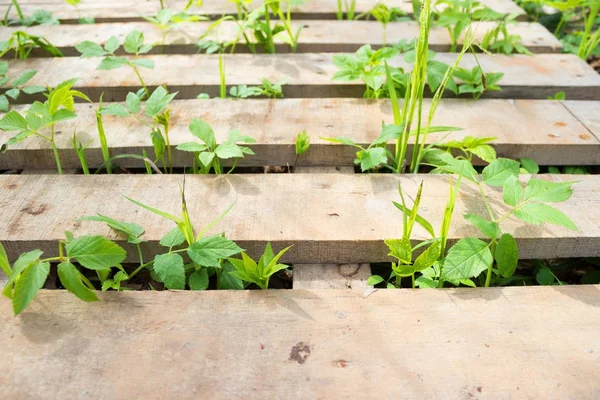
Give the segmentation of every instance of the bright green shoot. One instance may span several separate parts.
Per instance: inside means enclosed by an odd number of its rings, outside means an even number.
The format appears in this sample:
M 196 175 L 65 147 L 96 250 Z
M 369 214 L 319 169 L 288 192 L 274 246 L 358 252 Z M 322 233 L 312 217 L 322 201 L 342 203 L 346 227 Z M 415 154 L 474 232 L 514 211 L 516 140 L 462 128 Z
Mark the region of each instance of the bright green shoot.
M 345 15 L 347 20 L 354 20 L 355 16 L 356 4 L 356 0 L 337 0 L 337 7 L 336 18 L 339 20 L 343 20 Z
M 27 59 L 33 50 L 37 48 L 41 49 L 53 57 L 62 57 L 63 55 L 61 51 L 45 38 L 32 35 L 24 31 L 14 31 L 8 40 L 0 42 L 0 57 L 13 52 L 15 59 Z
M 209 19 L 206 17 L 195 15 L 188 15 L 185 11 L 177 13 L 170 9 L 166 8 L 161 8 L 155 16 L 147 17 L 149 16 L 141 16 L 147 21 L 151 23 L 161 31 L 161 39 L 160 44 L 164 52 L 164 48 L 168 32 L 176 28 L 180 24 L 186 22 L 195 22 Z
M 281 250 L 276 256 L 274 253 L 270 243 L 267 243 L 264 251 L 258 262 L 256 262 L 244 252 L 242 252 L 242 260 L 230 258 L 227 260 L 235 267 L 236 271 L 232 272 L 232 275 L 246 282 L 256 284 L 260 289 L 264 290 L 268 289 L 271 276 L 277 272 L 288 268 L 288 265 L 278 263 L 279 259 L 291 248 L 291 246 Z

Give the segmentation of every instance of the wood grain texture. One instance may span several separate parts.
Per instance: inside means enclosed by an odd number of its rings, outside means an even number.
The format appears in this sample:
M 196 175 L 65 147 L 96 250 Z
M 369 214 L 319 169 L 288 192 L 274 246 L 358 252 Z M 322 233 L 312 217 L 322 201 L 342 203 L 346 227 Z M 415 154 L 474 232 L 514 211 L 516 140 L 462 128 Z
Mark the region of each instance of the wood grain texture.
M 588 101 L 562 101 L 562 103 L 567 109 L 574 116 L 585 125 L 588 130 L 597 138 L 600 139 L 600 102 Z
M 398 184 L 413 199 L 421 181 L 424 185 L 420 214 L 439 229 L 448 193 L 448 177 L 439 175 L 343 174 L 262 174 L 252 175 L 188 176 L 186 182 L 187 204 L 193 222 L 199 231 L 235 202 L 231 211 L 210 233 L 224 232 L 253 256 L 258 256 L 270 240 L 276 250 L 295 244 L 284 257 L 283 262 L 301 264 L 355 263 L 388 261 L 388 250 L 382 240 L 401 236 L 401 214 L 391 202 L 398 200 Z M 10 259 L 14 259 L 23 252 L 38 248 L 49 254 L 55 254 L 57 242 L 69 230 L 75 235 L 98 234 L 113 238 L 129 249 L 134 250 L 102 223 L 77 221 L 78 217 L 100 213 L 121 220 L 138 223 L 145 227 L 147 243 L 141 244 L 148 259 L 159 251 L 158 241 L 173 228 L 173 223 L 152 214 L 127 201 L 123 196 L 129 196 L 141 202 L 177 215 L 181 209 L 179 190 L 183 177 L 175 175 L 131 175 L 126 178 L 117 175 L 95 176 L 17 176 L 1 175 L 0 180 L 0 219 L 6 228 L 0 232 L 0 241 L 5 247 Z M 555 206 L 575 221 L 579 231 L 547 225 L 531 226 L 510 218 L 502 223 L 503 230 L 514 234 L 520 246 L 520 259 L 600 256 L 600 176 L 582 176 L 546 175 L 542 178 L 557 181 L 576 181 L 572 198 Z M 450 240 L 466 237 L 479 236 L 479 232 L 462 217 L 466 213 L 485 215 L 486 210 L 475 187 L 464 183 L 455 208 L 455 215 L 449 235 Z M 488 191 L 491 206 L 501 215 L 506 211 L 502 203 L 500 188 Z M 414 243 L 430 238 L 418 225 L 413 232 Z M 135 260 L 135 252 L 130 250 L 130 260 Z
M 311 147 L 298 161 L 298 167 L 319 165 L 340 166 L 352 166 L 355 158 L 355 148 L 327 143 L 322 137 L 345 136 L 364 146 L 371 142 L 380 134 L 382 121 L 393 122 L 390 103 L 386 100 L 335 99 L 216 100 L 177 100 L 172 103 L 170 139 L 173 146 L 196 139 L 189 133 L 188 126 L 192 118 L 202 118 L 215 128 L 218 143 L 224 141 L 228 132 L 236 128 L 256 139 L 257 143 L 251 146 L 257 155 L 242 159 L 240 166 L 293 165 L 296 159 L 294 144 L 296 134 L 305 129 L 311 138 Z M 467 135 L 479 137 L 495 137 L 493 144 L 500 156 L 516 159 L 525 157 L 535 159 L 539 165 L 600 165 L 600 142 L 560 102 L 543 100 L 443 99 L 432 124 L 440 126 L 454 126 L 464 128 L 447 136 L 447 140 L 462 138 Z M 57 144 L 63 168 L 79 168 L 80 162 L 72 147 L 72 133 L 77 130 L 78 140 L 84 144 L 90 143 L 86 156 L 90 167 L 95 168 L 103 164 L 95 117 L 96 104 L 76 104 L 78 118 L 58 125 Z M 154 155 L 149 130 L 132 118 L 104 116 L 104 125 L 111 154 L 140 154 L 144 150 Z M 37 137 L 31 137 L 0 155 L 0 169 L 22 168 L 55 169 L 54 159 L 47 142 Z M 181 167 L 192 165 L 192 154 L 174 150 L 174 165 Z M 127 168 L 143 166 L 139 160 L 123 159 L 115 163 Z M 428 141 L 444 141 L 444 134 L 430 134 Z M 0 143 L 5 143 L 10 134 L 0 131 Z M 15 106 L 16 110 L 23 110 L 25 106 Z M 425 109 L 429 108 L 429 101 L 425 100 Z M 597 109 L 600 102 L 592 102 Z
M 481 54 L 478 58 L 485 72 L 501 72 L 505 74 L 500 83 L 502 91 L 485 92 L 487 97 L 544 99 L 564 90 L 568 99 L 581 100 L 595 100 L 600 98 L 600 75 L 589 65 L 574 55 L 566 54 L 540 54 L 532 56 L 516 55 L 510 56 Z M 333 64 L 331 52 L 303 54 L 255 55 L 247 54 L 229 55 L 225 57 L 226 79 L 228 85 L 258 85 L 264 77 L 276 82 L 288 83 L 283 89 L 285 97 L 303 98 L 312 97 L 362 97 L 365 87 L 362 81 L 344 82 L 331 79 L 338 70 Z M 65 80 L 75 77 L 81 78 L 75 86 L 84 91 L 96 102 L 103 92 L 105 101 L 124 101 L 128 92 L 139 90 L 139 80 L 130 68 L 108 71 L 95 70 L 101 59 L 68 58 L 16 60 L 9 63 L 11 74 L 17 75 L 26 70 L 34 69 L 39 71 L 29 84 L 55 86 Z M 154 70 L 142 69 L 141 73 L 150 89 L 160 85 L 168 85 L 171 91 L 179 91 L 179 98 L 194 98 L 202 91 L 216 97 L 219 88 L 218 55 L 152 55 L 142 57 L 155 63 Z M 461 66 L 472 69 L 477 63 L 472 54 L 466 54 L 461 61 Z M 449 63 L 454 63 L 457 54 L 439 53 L 435 59 Z M 413 67 L 399 56 L 389 64 L 409 69 Z M 22 95 L 18 101 L 28 102 L 32 97 Z
M 369 264 L 296 264 L 294 268 L 293 289 L 350 289 L 364 292 L 368 287 L 366 281 L 371 275 L 371 269 Z
M 20 0 L 21 7 L 25 15 L 30 15 L 39 8 L 50 11 L 64 23 L 77 23 L 78 17 L 95 17 L 97 22 L 110 21 L 125 21 L 140 20 L 142 15 L 150 16 L 155 15 L 160 8 L 160 2 L 156 0 L 104 0 L 100 2 L 92 0 L 82 0 L 79 6 L 79 15 L 74 7 L 69 6 L 60 0 Z M 308 0 L 301 5 L 292 9 L 294 19 L 332 19 L 336 17 L 337 5 L 337 0 Z M 192 7 L 188 13 L 220 18 L 223 14 L 236 15 L 236 7 L 233 2 L 216 0 L 205 0 L 202 7 Z M 526 20 L 525 11 L 509 0 L 482 0 L 481 2 L 497 12 L 505 14 L 518 14 L 520 20 Z M 369 11 L 379 0 L 356 0 L 356 14 Z M 386 1 L 387 5 L 400 8 L 407 13 L 412 13 L 412 5 L 410 1 L 400 0 Z M 166 2 L 168 7 L 177 10 L 182 10 L 187 3 L 187 0 L 173 0 Z M 1 0 L 0 5 L 8 5 L 10 0 Z M 255 7 L 263 2 L 259 0 L 255 0 L 252 6 Z M 11 13 L 11 18 L 17 18 L 14 8 Z
M 0 397 L 7 399 L 166 399 L 229 399 L 388 398 L 469 399 L 549 398 L 594 399 L 600 397 L 600 384 L 596 376 L 600 359 L 600 312 L 600 286 L 567 286 L 563 287 L 516 287 L 481 289 L 380 290 L 365 298 L 347 290 L 162 292 L 101 293 L 101 303 L 84 303 L 63 291 L 42 291 L 20 318 L 13 318 L 9 300 L 0 299 L 0 345 L 7 368 L 0 377 Z M 162 379 L 148 379 L 159 372 Z
M 294 33 L 302 25 L 297 52 L 353 52 L 366 43 L 380 48 L 383 43 L 383 27 L 378 21 L 319 21 L 299 20 L 292 23 Z M 31 34 L 44 37 L 61 50 L 65 56 L 80 56 L 75 46 L 85 40 L 102 43 L 112 36 L 117 36 L 122 44 L 127 35 L 134 29 L 143 32 L 147 43 L 162 43 L 163 38 L 160 30 L 148 22 L 110 23 L 87 25 L 36 26 L 24 29 Z M 165 34 L 165 46 L 155 46 L 153 53 L 178 54 L 195 54 L 199 52 L 197 44 L 199 37 L 205 34 L 211 22 L 182 23 Z M 521 36 L 522 44 L 535 53 L 560 53 L 562 46 L 559 40 L 540 24 L 523 22 L 508 25 L 509 33 Z M 389 24 L 387 31 L 388 42 L 395 43 L 401 40 L 411 41 L 419 36 L 418 22 L 402 22 Z M 451 43 L 447 28 L 432 27 L 429 39 L 429 49 L 440 52 L 450 51 Z M 240 34 L 237 25 L 234 21 L 223 22 L 217 36 L 219 40 L 225 42 L 235 39 Z M 487 31 L 495 27 L 497 22 L 482 22 L 475 25 L 476 41 L 480 42 Z M 14 31 L 23 29 L 22 27 L 0 29 L 0 40 L 6 40 Z M 276 52 L 289 52 L 289 46 L 280 41 Z M 236 47 L 236 51 L 249 52 L 242 39 Z M 49 56 L 42 51 L 32 52 L 33 56 Z M 216 31 L 207 38 L 217 39 Z

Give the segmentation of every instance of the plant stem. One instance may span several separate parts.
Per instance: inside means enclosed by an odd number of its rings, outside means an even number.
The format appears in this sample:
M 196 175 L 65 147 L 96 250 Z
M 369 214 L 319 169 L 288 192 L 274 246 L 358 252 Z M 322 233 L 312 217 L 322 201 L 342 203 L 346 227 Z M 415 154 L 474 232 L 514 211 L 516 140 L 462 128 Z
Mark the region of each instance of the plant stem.
M 220 87 L 220 98 L 225 99 L 227 96 L 226 80 L 225 73 L 224 57 L 222 52 L 219 52 L 219 65 Z
M 173 174 L 173 162 L 172 151 L 170 143 L 169 134 L 169 125 L 164 123 L 163 128 L 164 126 L 166 144 L 167 148 L 167 153 L 169 168 L 169 173 Z
M 411 276 L 412 280 L 412 288 L 414 289 L 416 288 L 415 281 L 415 276 L 414 272 Z
M 51 129 L 50 141 L 54 156 L 57 168 L 58 174 L 62 175 L 63 172 L 60 159 L 54 138 L 55 132 L 54 124 L 53 126 L 52 124 Z
M 141 247 L 138 242 L 138 244 L 136 244 L 137 249 L 140 262 L 140 265 L 142 265 L 144 264 L 143 259 L 142 250 L 141 252 Z
M 265 7 L 265 20 L 266 26 L 267 42 L 265 46 L 265 52 L 272 54 L 276 53 L 275 52 L 275 48 L 273 40 L 273 36 L 270 24 L 270 14 L 269 10 L 268 5 L 265 4 L 264 9 Z
M 14 6 L 20 19 L 22 20 L 26 19 L 24 17 L 24 15 L 17 0 L 12 0 L 12 3 Z
M 142 86 L 145 91 L 147 96 L 150 97 L 150 93 L 140 73 L 139 72 L 138 68 L 134 65 L 130 63 L 129 65 L 131 66 L 138 78 Z
M 343 11 L 342 0 L 337 0 L 337 7 L 336 18 L 339 20 L 343 20 Z
M 162 0 L 160 0 L 160 5 L 162 10 L 163 9 L 165 8 L 164 5 L 164 1 Z
M 492 272 L 494 262 L 496 245 L 496 241 L 497 240 L 493 239 L 490 244 L 491 246 L 491 252 L 493 257 L 490 265 L 488 268 L 486 277 L 485 288 L 489 287 L 491 282 Z

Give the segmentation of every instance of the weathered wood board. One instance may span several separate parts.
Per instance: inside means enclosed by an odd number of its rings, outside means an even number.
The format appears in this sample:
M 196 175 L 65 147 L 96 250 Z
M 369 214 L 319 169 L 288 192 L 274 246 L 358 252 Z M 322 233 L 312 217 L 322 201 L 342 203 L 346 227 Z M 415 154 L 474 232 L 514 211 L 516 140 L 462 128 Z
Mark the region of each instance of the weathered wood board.
M 481 54 L 477 57 L 485 72 L 503 72 L 504 76 L 500 83 L 503 90 L 486 92 L 485 97 L 544 99 L 560 91 L 564 91 L 570 100 L 595 100 L 600 98 L 600 75 L 589 65 L 574 55 L 566 54 L 538 54 L 533 56 L 517 55 L 510 56 Z M 238 54 L 225 56 L 225 64 L 227 85 L 258 85 L 265 77 L 274 82 L 284 82 L 284 97 L 361 97 L 366 88 L 362 81 L 347 82 L 331 79 L 339 69 L 334 66 L 331 53 L 311 53 L 307 54 L 292 54 L 264 55 Z M 139 89 L 139 80 L 130 68 L 106 71 L 96 70 L 101 58 L 83 59 L 68 57 L 64 58 L 17 60 L 10 62 L 9 71 L 16 76 L 26 70 L 34 69 L 39 71 L 29 84 L 54 86 L 65 80 L 75 77 L 80 78 L 75 86 L 85 91 L 96 102 L 103 92 L 105 101 L 124 101 L 128 92 Z M 155 66 L 153 70 L 142 69 L 141 73 L 150 89 L 160 85 L 168 85 L 171 91 L 179 91 L 179 98 L 194 98 L 202 91 L 216 97 L 219 88 L 218 55 L 150 55 L 141 58 L 153 61 Z M 466 54 L 461 61 L 461 67 L 472 68 L 478 64 L 472 54 Z M 453 63 L 457 55 L 452 53 L 438 53 L 436 60 Z M 390 61 L 391 65 L 403 67 L 407 70 L 413 67 L 400 56 Z M 28 102 L 32 97 L 22 95 L 18 101 Z
M 369 264 L 301 264 L 294 266 L 293 289 L 348 289 L 364 291 L 368 288 L 367 281 L 371 274 L 371 269 Z
M 155 15 L 160 8 L 160 0 L 125 0 L 121 1 L 113 0 L 104 0 L 100 2 L 92 0 L 82 0 L 78 7 L 78 11 L 61 0 L 20 0 L 21 7 L 25 15 L 31 15 L 35 10 L 43 9 L 51 12 L 64 23 L 76 23 L 80 17 L 95 17 L 97 22 L 108 21 L 125 21 L 140 20 L 142 15 L 149 16 Z M 332 19 L 336 17 L 337 7 L 337 0 L 309 0 L 292 9 L 294 19 Z M 206 0 L 202 7 L 192 7 L 188 13 L 220 18 L 223 14 L 237 15 L 235 3 L 230 1 Z M 526 20 L 526 13 L 511 0 L 481 0 L 480 2 L 497 12 L 505 14 L 517 14 L 521 20 Z M 369 11 L 377 4 L 379 0 L 356 0 L 356 15 Z M 386 1 L 388 6 L 397 7 L 409 14 L 413 13 L 411 1 L 400 0 Z M 170 9 L 183 10 L 188 1 L 184 0 L 164 1 Z M 251 7 L 261 6 L 262 1 L 255 0 Z M 8 5 L 10 0 L 1 0 L 0 5 Z M 11 12 L 11 18 L 17 18 L 14 8 Z
M 248 175 L 190 176 L 186 178 L 187 205 L 193 222 L 199 231 L 235 202 L 234 206 L 225 219 L 211 229 L 212 233 L 224 232 L 252 255 L 257 257 L 269 241 L 278 249 L 294 244 L 293 248 L 284 256 L 283 262 L 303 264 L 351 263 L 388 261 L 388 250 L 382 240 L 401 236 L 402 215 L 391 202 L 399 200 L 398 185 L 413 199 L 420 183 L 424 182 L 420 213 L 438 230 L 448 195 L 448 181 L 453 177 L 437 175 L 344 174 L 252 174 Z M 145 227 L 147 243 L 142 244 L 147 259 L 158 251 L 158 241 L 174 227 L 173 223 L 156 216 L 126 200 L 123 196 L 129 196 L 141 202 L 177 215 L 181 209 L 179 189 L 184 179 L 182 175 L 131 175 L 126 178 L 118 175 L 74 176 L 37 176 L 1 175 L 0 180 L 0 218 L 6 228 L 0 232 L 0 240 L 12 260 L 25 251 L 38 248 L 51 255 L 56 252 L 56 244 L 68 230 L 75 235 L 98 234 L 117 239 L 124 246 L 129 246 L 101 223 L 76 221 L 79 217 L 99 213 L 121 220 L 138 223 Z M 532 226 L 510 218 L 502 223 L 503 230 L 514 234 L 520 246 L 520 259 L 600 256 L 600 176 L 582 176 L 546 175 L 542 178 L 557 181 L 576 181 L 572 198 L 555 206 L 575 221 L 579 231 L 548 225 Z M 455 208 L 455 215 L 449 235 L 450 240 L 480 235 L 462 216 L 467 213 L 485 215 L 486 209 L 475 188 L 465 182 Z M 505 211 L 500 188 L 488 191 L 492 207 L 502 216 Z M 430 238 L 418 225 L 412 234 L 415 242 Z M 132 250 L 130 260 L 135 261 L 136 253 Z
M 405 398 L 449 399 L 546 398 L 595 399 L 600 396 L 600 383 L 597 378 L 600 357 L 600 312 L 600 286 L 555 286 L 549 287 L 419 290 L 380 290 L 365 298 L 356 292 L 346 290 L 163 292 L 101 293 L 102 303 L 84 303 L 64 291 L 42 291 L 20 318 L 13 318 L 9 300 L 0 299 L 0 345 L 6 367 L 0 378 L 0 397 L 4 399 L 166 399 L 210 399 Z M 159 371 L 162 379 L 148 379 Z
M 588 130 L 597 138 L 600 139 L 600 102 L 596 101 L 561 101 L 569 111 L 574 116 L 585 125 Z
M 175 100 L 172 104 L 170 138 L 172 146 L 197 139 L 189 133 L 188 125 L 193 118 L 202 118 L 215 128 L 218 143 L 226 140 L 228 132 L 235 128 L 256 139 L 257 143 L 251 146 L 257 155 L 244 158 L 238 163 L 242 166 L 294 165 L 296 158 L 294 144 L 297 133 L 306 130 L 311 139 L 311 147 L 298 161 L 298 167 L 315 165 L 352 166 L 355 158 L 355 148 L 329 143 L 323 137 L 345 136 L 365 146 L 380 135 L 382 121 L 393 123 L 390 103 L 386 100 L 334 99 L 216 100 Z M 465 130 L 450 133 L 444 140 L 445 134 L 432 134 L 427 138 L 430 143 L 462 138 L 468 135 L 479 137 L 495 137 L 493 144 L 500 156 L 514 158 L 533 158 L 539 165 L 600 165 L 600 141 L 559 102 L 545 100 L 443 99 L 432 124 L 440 126 L 457 126 Z M 103 162 L 97 131 L 95 112 L 98 104 L 76 104 L 78 118 L 57 125 L 57 144 L 63 168 L 79 168 L 80 162 L 72 146 L 72 134 L 77 131 L 78 140 L 85 145 L 89 144 L 86 157 L 91 168 L 98 168 Z M 154 155 L 149 130 L 132 118 L 104 116 L 103 121 L 111 154 L 142 154 L 143 149 Z M 22 168 L 27 169 L 55 169 L 54 158 L 47 142 L 38 137 L 31 137 L 0 154 L 0 169 Z M 174 165 L 179 167 L 192 166 L 192 154 L 174 150 Z M 142 161 L 135 159 L 120 159 L 115 164 L 125 167 L 143 167 Z M 0 145 L 10 137 L 9 133 L 0 132 Z M 590 102 L 590 107 L 600 108 L 600 102 Z M 26 106 L 14 106 L 18 110 L 23 110 Z M 425 100 L 425 109 L 429 108 L 429 101 Z
M 197 44 L 200 36 L 204 35 L 209 27 L 210 22 L 183 23 L 166 33 L 164 41 L 160 30 L 147 22 L 109 23 L 90 25 L 35 26 L 24 29 L 30 34 L 44 37 L 61 50 L 65 56 L 80 56 L 74 46 L 86 40 L 102 43 L 112 36 L 118 37 L 122 43 L 127 35 L 134 29 L 143 32 L 146 42 L 166 44 L 155 46 L 152 53 L 179 54 L 195 54 L 199 52 Z M 293 22 L 293 32 L 303 26 L 296 52 L 353 52 L 366 43 L 380 48 L 384 43 L 382 24 L 376 21 L 321 21 L 299 20 Z M 540 24 L 523 22 L 508 25 L 509 33 L 521 36 L 522 44 L 535 53 L 560 53 L 562 46 L 559 40 Z M 419 36 L 418 22 L 390 23 L 387 29 L 388 45 L 404 40 L 411 41 Z M 219 32 L 215 31 L 206 38 L 226 42 L 239 37 L 239 44 L 235 47 L 236 51 L 248 52 L 236 23 L 232 21 L 222 23 Z M 434 51 L 442 52 L 451 50 L 451 40 L 446 28 L 432 27 L 429 39 L 429 48 Z M 480 42 L 487 31 L 496 27 L 497 22 L 482 22 L 475 25 L 476 42 Z M 14 31 L 23 29 L 22 27 L 0 28 L 0 40 L 6 40 Z M 277 53 L 289 52 L 291 47 L 278 40 Z M 48 57 L 48 54 L 40 50 L 31 55 Z

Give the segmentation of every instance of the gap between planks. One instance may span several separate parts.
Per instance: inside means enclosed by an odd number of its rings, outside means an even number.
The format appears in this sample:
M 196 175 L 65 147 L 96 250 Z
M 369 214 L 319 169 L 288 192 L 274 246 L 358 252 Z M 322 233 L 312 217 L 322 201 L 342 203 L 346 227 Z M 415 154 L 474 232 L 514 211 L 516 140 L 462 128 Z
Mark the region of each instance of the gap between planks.
M 43 9 L 51 12 L 64 23 L 78 23 L 79 17 L 93 17 L 98 22 L 107 22 L 140 21 L 142 15 L 153 16 L 161 9 L 159 0 L 145 1 L 134 0 L 108 1 L 82 0 L 78 6 L 78 11 L 61 0 L 38 1 L 20 0 L 22 10 L 25 15 L 32 15 L 37 9 Z M 308 0 L 302 5 L 292 8 L 292 19 L 336 19 L 337 0 Z M 236 15 L 236 7 L 233 2 L 209 0 L 204 2 L 203 7 L 191 7 L 189 14 L 204 15 L 213 18 L 219 18 L 223 15 Z M 480 2 L 498 13 L 507 14 L 517 14 L 519 20 L 527 20 L 527 15 L 524 10 L 510 0 L 481 0 Z M 370 11 L 380 0 L 356 0 L 356 15 Z M 398 1 L 392 5 L 398 7 L 408 14 L 412 14 L 412 3 L 404 1 Z M 168 7 L 175 10 L 182 10 L 188 2 L 187 0 L 168 1 Z M 11 11 L 10 18 L 18 18 L 14 8 Z M 4 4 L 8 7 L 10 0 L 1 0 L 0 4 Z M 262 1 L 254 0 L 253 8 Z
M 494 98 L 512 98 L 545 99 L 563 90 L 571 100 L 594 100 L 600 98 L 600 75 L 588 64 L 573 54 L 537 54 L 532 56 L 520 55 L 497 55 L 479 54 L 477 58 L 484 71 L 505 73 L 500 83 L 502 90 L 486 92 L 483 97 Z M 362 97 L 366 85 L 360 81 L 344 82 L 331 79 L 339 69 L 333 65 L 333 53 L 309 53 L 268 55 L 238 54 L 224 56 L 227 85 L 258 85 L 264 77 L 274 82 L 287 83 L 283 88 L 284 96 L 289 98 Z M 11 76 L 33 69 L 39 71 L 28 84 L 32 85 L 55 86 L 68 79 L 80 78 L 74 86 L 85 92 L 96 102 L 104 92 L 104 101 L 124 101 L 128 92 L 139 90 L 139 80 L 130 68 L 122 68 L 117 71 L 96 71 L 100 58 L 84 59 L 68 57 L 64 58 L 17 60 L 10 62 Z M 141 69 L 145 82 L 151 90 L 160 85 L 168 85 L 171 92 L 179 92 L 178 99 L 196 98 L 199 93 L 205 92 L 212 96 L 219 95 L 218 55 L 196 55 L 154 55 L 139 57 L 154 62 L 154 70 Z M 473 54 L 464 54 L 460 66 L 470 69 L 478 65 Z M 456 58 L 457 53 L 438 53 L 435 60 L 452 64 Z M 412 65 L 399 56 L 390 61 L 391 65 L 411 70 Z M 18 102 L 29 103 L 34 97 L 21 94 Z
M 4 364 L 11 366 L 2 373 L 1 399 L 71 399 L 83 397 L 94 399 L 209 399 L 408 398 L 448 399 L 487 398 L 542 398 L 593 399 L 600 397 L 598 370 L 600 362 L 600 285 L 576 286 L 435 289 L 431 290 L 378 290 L 365 298 L 348 290 L 301 290 L 172 292 L 98 292 L 101 302 L 85 303 L 65 291 L 41 290 L 23 315 L 13 318 L 10 300 L 0 299 L 0 344 Z M 147 379 L 160 371 L 162 379 Z
M 296 52 L 300 53 L 321 52 L 353 52 L 365 44 L 372 44 L 376 49 L 383 45 L 383 27 L 378 21 L 292 21 L 293 31 L 303 26 Z M 144 33 L 145 41 L 149 43 L 162 43 L 163 39 L 161 31 L 152 24 L 147 22 L 137 23 L 110 23 L 90 25 L 68 25 L 50 26 L 44 25 L 25 28 L 28 33 L 46 38 L 66 56 L 80 56 L 74 46 L 86 40 L 102 43 L 112 36 L 118 37 L 121 43 L 134 28 Z M 199 52 L 197 45 L 198 39 L 207 32 L 210 22 L 198 22 L 194 23 L 183 23 L 166 33 L 164 40 L 165 46 L 157 45 L 152 51 L 156 54 L 195 54 Z M 521 22 L 508 25 L 509 34 L 522 37 L 522 44 L 534 53 L 561 53 L 562 43 L 539 23 L 529 23 Z M 418 37 L 419 33 L 418 23 L 413 21 L 390 23 L 387 28 L 387 38 L 393 38 L 393 44 L 402 40 L 410 41 Z M 447 28 L 433 27 L 430 32 L 429 43 L 430 50 L 447 53 L 451 48 L 451 41 Z M 234 40 L 239 34 L 238 26 L 233 20 L 222 23 L 219 31 L 209 35 L 206 39 L 228 42 Z M 474 25 L 475 42 L 480 43 L 487 32 L 496 26 L 498 22 L 480 22 Z M 0 29 L 0 40 L 7 40 L 12 33 L 23 28 L 16 27 Z M 289 46 L 279 41 L 276 53 L 289 52 Z M 237 52 L 249 52 L 242 39 L 235 48 Z M 48 53 L 34 50 L 31 55 L 47 57 Z M 122 46 L 119 54 L 124 54 Z
M 267 242 L 271 242 L 276 250 L 293 245 L 281 262 L 295 264 L 366 263 L 390 261 L 384 240 L 401 236 L 401 214 L 391 202 L 398 200 L 398 184 L 413 199 L 422 181 L 424 186 L 420 209 L 421 215 L 439 228 L 447 198 L 448 181 L 456 178 L 442 175 L 342 174 L 253 174 L 248 175 L 190 176 L 186 177 L 186 194 L 188 209 L 197 229 L 204 228 L 235 201 L 235 206 L 209 234 L 224 232 L 253 257 L 260 255 Z M 181 175 L 100 175 L 92 176 L 70 175 L 57 176 L 45 175 L 0 175 L 0 218 L 6 228 L 0 232 L 0 240 L 12 261 L 21 253 L 38 248 L 50 256 L 56 253 L 56 244 L 68 230 L 76 236 L 98 234 L 115 240 L 129 250 L 129 261 L 135 261 L 135 250 L 103 224 L 76 220 L 85 215 L 103 214 L 119 220 L 138 223 L 146 229 L 142 246 L 146 258 L 151 258 L 160 248 L 158 241 L 173 228 L 172 222 L 160 218 L 126 200 L 123 195 L 177 215 L 181 209 L 179 189 L 182 182 Z M 541 258 L 600 257 L 600 176 L 543 175 L 539 178 L 560 182 L 576 180 L 572 197 L 564 203 L 553 204 L 575 222 L 578 232 L 545 224 L 538 226 L 529 225 L 512 218 L 503 221 L 503 231 L 514 234 L 519 244 L 521 259 Z M 451 244 L 460 238 L 478 236 L 479 232 L 462 217 L 467 212 L 485 216 L 486 208 L 472 184 L 464 182 L 455 207 L 455 214 L 449 236 Z M 501 201 L 501 189 L 486 188 L 490 203 L 495 212 L 501 215 L 507 210 Z M 416 226 L 413 237 L 414 244 L 430 238 L 421 227 Z
M 333 99 L 215 100 L 174 100 L 171 105 L 170 141 L 173 146 L 196 139 L 189 133 L 188 126 L 193 118 L 202 118 L 214 128 L 218 142 L 224 142 L 230 129 L 238 129 L 257 140 L 256 144 L 250 145 L 257 155 L 240 159 L 239 166 L 293 165 L 296 159 L 294 145 L 297 133 L 306 130 L 311 139 L 311 148 L 298 159 L 298 166 L 354 166 L 355 148 L 330 143 L 320 138 L 325 137 L 346 136 L 364 147 L 380 135 L 382 122 L 392 123 L 393 119 L 389 100 Z M 428 143 L 464 138 L 468 135 L 476 137 L 495 137 L 493 144 L 499 156 L 516 159 L 531 158 L 541 165 L 600 165 L 600 141 L 590 132 L 594 116 L 600 116 L 600 102 L 563 102 L 568 110 L 558 101 L 539 100 L 443 99 L 437 111 L 432 125 L 460 127 L 464 130 L 442 134 L 429 134 Z M 72 147 L 72 133 L 76 130 L 78 139 L 83 144 L 90 144 L 85 156 L 91 169 L 104 164 L 98 138 L 95 113 L 98 104 L 76 104 L 78 118 L 61 123 L 57 130 L 56 140 L 63 168 L 80 168 L 80 161 Z M 142 154 L 143 149 L 154 155 L 149 132 L 132 118 L 104 116 L 103 121 L 111 154 Z M 31 137 L 0 154 L 0 169 L 55 169 L 54 158 L 46 141 L 36 137 Z M 192 165 L 192 154 L 174 150 L 174 165 L 179 168 Z M 121 159 L 114 163 L 125 168 L 144 167 L 138 159 Z M 11 134 L 0 131 L 0 143 L 5 143 Z M 425 100 L 425 119 L 431 101 Z M 23 111 L 26 106 L 14 106 L 16 110 Z M 575 117 L 586 118 L 583 124 Z

